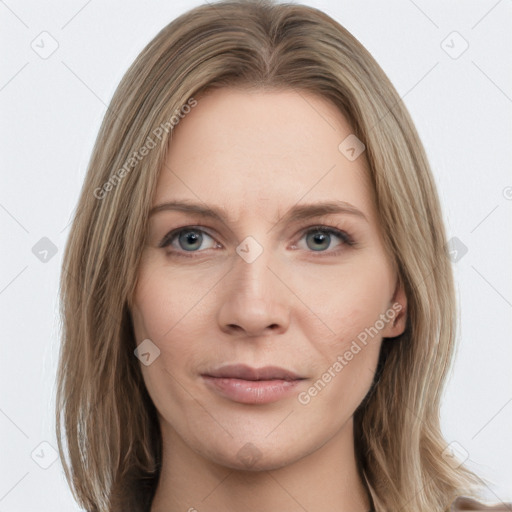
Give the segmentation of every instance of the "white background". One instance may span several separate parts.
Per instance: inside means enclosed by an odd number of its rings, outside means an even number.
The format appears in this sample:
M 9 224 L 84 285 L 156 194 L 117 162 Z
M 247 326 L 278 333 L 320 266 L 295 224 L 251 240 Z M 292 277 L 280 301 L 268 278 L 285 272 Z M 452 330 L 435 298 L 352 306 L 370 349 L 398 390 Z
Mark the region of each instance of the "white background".
M 2 56 L 0 66 L 1 154 L 0 222 L 2 237 L 0 285 L 1 343 L 0 372 L 0 512 L 78 510 L 66 485 L 59 461 L 53 463 L 51 446 L 56 447 L 53 415 L 56 367 L 59 347 L 58 282 L 64 244 L 95 137 L 115 87 L 131 62 L 160 29 L 178 15 L 201 2 L 72 0 L 43 2 L 6 0 L 0 2 Z M 460 349 L 445 396 L 441 420 L 446 439 L 469 454 L 469 466 L 489 481 L 487 492 L 489 499 L 512 501 L 512 345 L 511 212 L 512 206 L 511 145 L 512 79 L 510 53 L 512 46 L 512 4 L 510 0 L 448 1 L 406 0 L 378 1 L 309 1 L 335 18 L 361 41 L 389 76 L 412 115 L 429 156 L 439 190 L 450 237 L 456 236 L 469 250 L 454 266 L 460 307 Z M 57 254 L 42 263 L 31 250 L 45 236 L 56 246 Z M 46 31 L 59 43 L 56 51 L 46 59 L 41 58 L 30 46 L 51 48 L 51 39 L 41 32 Z M 465 44 L 455 31 L 470 45 L 457 59 Z

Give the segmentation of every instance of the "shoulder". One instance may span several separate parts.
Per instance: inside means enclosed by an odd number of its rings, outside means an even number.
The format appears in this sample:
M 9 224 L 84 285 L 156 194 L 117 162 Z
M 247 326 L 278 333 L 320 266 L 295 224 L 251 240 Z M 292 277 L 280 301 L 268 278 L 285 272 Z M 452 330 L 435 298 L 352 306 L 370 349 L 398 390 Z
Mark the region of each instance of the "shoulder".
M 451 505 L 450 512 L 477 511 L 512 512 L 512 503 L 507 503 L 509 504 L 502 503 L 490 505 L 485 505 L 471 498 L 461 496 L 456 499 Z

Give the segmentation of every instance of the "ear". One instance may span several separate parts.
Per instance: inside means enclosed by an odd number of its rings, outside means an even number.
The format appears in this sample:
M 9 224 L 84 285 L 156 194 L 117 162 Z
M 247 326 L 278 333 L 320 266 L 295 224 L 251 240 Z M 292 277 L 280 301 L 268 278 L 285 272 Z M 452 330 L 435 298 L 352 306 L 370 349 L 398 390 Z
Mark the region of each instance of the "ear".
M 386 312 L 386 317 L 390 319 L 383 332 L 383 337 L 388 338 L 394 338 L 404 333 L 406 327 L 407 313 L 407 297 L 405 292 L 405 288 L 400 277 L 398 277 L 395 289 L 392 297 L 390 300 L 388 312 Z

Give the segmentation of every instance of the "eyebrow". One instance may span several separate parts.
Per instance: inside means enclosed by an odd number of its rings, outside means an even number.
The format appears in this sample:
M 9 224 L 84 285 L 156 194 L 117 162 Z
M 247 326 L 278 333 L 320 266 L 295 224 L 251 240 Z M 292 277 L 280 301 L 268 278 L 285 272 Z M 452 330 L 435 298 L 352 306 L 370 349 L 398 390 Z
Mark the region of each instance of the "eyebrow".
M 335 201 L 319 202 L 307 204 L 296 205 L 289 209 L 287 212 L 278 222 L 295 222 L 309 218 L 332 214 L 347 214 L 359 217 L 369 222 L 364 213 L 351 204 L 344 201 L 336 200 Z M 201 204 L 188 201 L 179 201 L 170 201 L 157 205 L 150 210 L 149 216 L 164 211 L 180 211 L 214 219 L 224 222 L 225 213 L 222 208 L 215 206 L 206 206 Z

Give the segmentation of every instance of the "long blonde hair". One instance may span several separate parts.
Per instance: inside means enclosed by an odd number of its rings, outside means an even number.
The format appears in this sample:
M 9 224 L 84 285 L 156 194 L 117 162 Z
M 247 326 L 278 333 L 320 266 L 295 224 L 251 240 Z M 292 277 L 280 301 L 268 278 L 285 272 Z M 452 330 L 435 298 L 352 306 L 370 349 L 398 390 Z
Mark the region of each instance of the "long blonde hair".
M 147 230 L 148 214 L 173 127 L 187 111 L 184 107 L 206 90 L 225 86 L 311 91 L 333 102 L 351 124 L 354 133 L 364 144 L 386 247 L 395 262 L 408 297 L 407 328 L 401 337 L 384 341 L 374 386 L 355 414 L 354 433 L 361 477 L 368 489 L 376 511 L 445 511 L 457 494 L 469 494 L 476 478 L 462 466 L 456 468 L 441 456 L 446 446 L 439 425 L 440 396 L 454 351 L 455 335 L 455 299 L 451 265 L 445 250 L 446 240 L 439 201 L 425 153 L 407 110 L 387 76 L 364 47 L 342 26 L 319 10 L 302 5 L 239 0 L 200 5 L 164 27 L 134 61 L 115 92 L 99 132 L 81 194 L 65 252 L 61 282 L 62 343 L 58 376 L 56 420 L 60 455 L 69 484 L 79 504 L 92 512 L 148 510 L 158 481 L 161 459 L 161 438 L 156 411 L 144 385 L 138 361 L 133 352 L 136 347 L 129 310 Z

